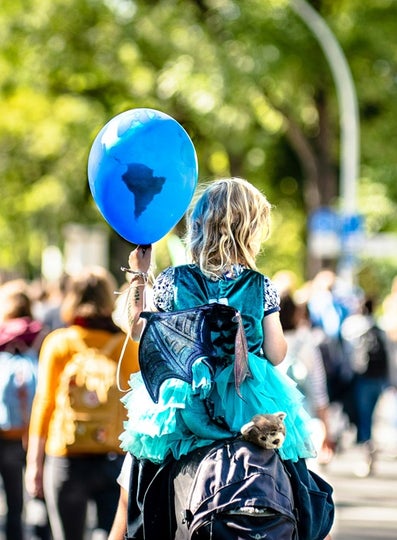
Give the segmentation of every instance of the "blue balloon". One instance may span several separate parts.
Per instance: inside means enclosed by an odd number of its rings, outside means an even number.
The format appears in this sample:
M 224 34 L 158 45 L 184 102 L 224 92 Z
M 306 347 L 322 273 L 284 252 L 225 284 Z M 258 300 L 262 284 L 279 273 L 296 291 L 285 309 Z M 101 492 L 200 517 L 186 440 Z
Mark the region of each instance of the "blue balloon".
M 198 168 L 196 152 L 190 137 L 181 125 L 169 115 L 153 109 L 139 108 L 126 111 L 112 118 L 100 131 L 93 142 L 88 159 L 88 177 L 90 189 L 95 202 L 102 215 L 112 228 L 127 241 L 142 245 L 154 243 L 166 235 L 180 220 L 188 208 L 197 186 Z

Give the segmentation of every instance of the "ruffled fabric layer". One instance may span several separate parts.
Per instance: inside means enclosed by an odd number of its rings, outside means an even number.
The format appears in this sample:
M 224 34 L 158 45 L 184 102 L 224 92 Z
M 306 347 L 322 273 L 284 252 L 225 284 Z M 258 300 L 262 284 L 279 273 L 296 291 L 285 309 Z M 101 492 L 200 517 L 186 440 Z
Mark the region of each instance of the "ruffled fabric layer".
M 215 415 L 222 412 L 228 425 L 232 431 L 239 431 L 242 425 L 250 421 L 255 414 L 262 413 L 272 413 L 284 411 L 287 415 L 284 421 L 286 428 L 286 438 L 279 452 L 282 458 L 296 461 L 300 458 L 310 458 L 315 457 L 316 453 L 310 434 L 311 417 L 304 408 L 304 396 L 296 387 L 296 383 L 265 359 L 249 353 L 249 364 L 252 377 L 246 378 L 240 388 L 242 399 L 236 395 L 234 379 L 233 366 L 228 366 L 219 373 L 215 380 L 215 390 L 213 398 L 215 405 Z
M 155 463 L 161 463 L 170 453 L 177 459 L 193 450 L 210 444 L 216 440 L 229 438 L 239 433 L 241 427 L 256 414 L 282 411 L 286 412 L 286 438 L 280 452 L 281 458 L 296 461 L 300 458 L 315 457 L 315 451 L 309 434 L 310 418 L 303 406 L 303 396 L 297 389 L 295 383 L 266 360 L 250 353 L 248 359 L 252 377 L 245 379 L 240 388 L 242 398 L 238 396 L 235 386 L 233 364 L 221 370 L 213 377 L 208 367 L 201 359 L 193 365 L 193 378 L 192 385 L 176 378 L 167 380 L 161 385 L 159 403 L 154 403 L 147 391 L 140 373 L 132 374 L 130 381 L 130 390 L 122 400 L 128 412 L 128 418 L 124 425 L 124 431 L 120 437 L 122 450 L 131 452 L 138 459 L 147 459 Z M 229 429 L 211 422 L 204 401 L 207 397 L 213 406 L 213 417 L 224 419 Z
M 176 378 L 168 379 L 161 385 L 158 403 L 154 403 L 147 391 L 140 373 L 132 374 L 129 383 L 131 390 L 121 399 L 128 412 L 128 418 L 124 425 L 125 430 L 120 437 L 122 450 L 131 452 L 138 459 L 147 459 L 155 463 L 162 463 L 171 452 L 176 459 L 197 448 L 209 445 L 216 439 L 199 437 L 188 428 L 181 414 L 188 406 L 193 395 L 202 400 L 208 397 L 212 387 L 211 374 L 206 364 L 199 360 L 192 367 L 193 377 L 192 385 Z

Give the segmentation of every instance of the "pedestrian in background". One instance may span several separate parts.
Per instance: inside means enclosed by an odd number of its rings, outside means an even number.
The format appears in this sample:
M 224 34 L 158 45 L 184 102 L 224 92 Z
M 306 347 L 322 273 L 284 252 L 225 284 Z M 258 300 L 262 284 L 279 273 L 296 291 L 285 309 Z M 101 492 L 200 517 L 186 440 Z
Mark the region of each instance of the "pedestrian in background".
M 386 334 L 379 326 L 374 316 L 374 308 L 372 299 L 367 298 L 362 306 L 361 311 L 346 318 L 342 326 L 341 332 L 350 363 L 354 374 L 353 385 L 353 391 L 357 431 L 356 436 L 356 442 L 361 452 L 361 460 L 355 464 L 354 470 L 357 476 L 367 476 L 373 472 L 376 449 L 372 432 L 374 411 L 382 394 L 390 383 L 389 373 L 391 360 L 388 347 Z
M 305 407 L 312 418 L 313 430 L 313 439 L 316 445 L 318 462 L 322 464 L 328 463 L 332 456 L 334 444 L 329 429 L 329 399 L 326 374 L 319 345 L 322 339 L 322 330 L 318 328 L 313 329 L 310 320 L 306 303 L 297 303 L 290 294 L 281 296 L 280 304 L 280 320 L 288 346 L 286 358 L 279 367 L 297 383 L 298 388 L 305 396 Z
M 22 518 L 24 505 L 23 486 L 23 472 L 25 465 L 28 426 L 31 410 L 31 402 L 36 388 L 38 355 L 45 333 L 42 323 L 32 317 L 32 302 L 30 297 L 28 284 L 22 280 L 8 281 L 0 287 L 0 467 L 7 508 L 5 530 L 7 540 L 22 540 L 24 526 Z
M 112 321 L 116 284 L 112 276 L 102 267 L 84 269 L 79 275 L 70 278 L 68 289 L 62 304 L 61 315 L 67 327 L 54 330 L 45 339 L 40 354 L 38 384 L 32 411 L 27 458 L 26 489 L 31 496 L 45 496 L 54 540 L 83 540 L 86 527 L 86 514 L 88 501 L 95 501 L 97 513 L 97 528 L 105 537 L 110 530 L 117 507 L 119 489 L 116 480 L 121 468 L 123 453 L 119 446 L 118 437 L 110 442 L 107 438 L 110 427 L 97 427 L 91 435 L 89 421 L 94 422 L 94 412 L 100 401 L 105 399 L 104 390 L 109 390 L 103 383 L 109 375 L 108 371 L 99 373 L 82 394 L 86 413 L 82 418 L 73 412 L 74 400 L 83 371 L 96 362 L 96 357 L 78 362 L 78 356 L 88 349 L 103 350 L 113 366 L 117 366 L 125 341 L 125 335 Z M 120 372 L 120 384 L 126 387 L 130 373 L 138 370 L 136 346 L 130 339 L 126 344 Z M 62 393 L 71 368 L 77 365 L 81 371 L 69 379 L 68 394 Z M 107 414 L 118 435 L 122 429 L 122 421 L 118 424 L 111 411 Z M 89 438 L 80 443 L 76 443 L 87 434 Z M 65 415 L 64 407 L 71 410 L 70 415 Z M 119 405 L 121 395 L 116 398 Z

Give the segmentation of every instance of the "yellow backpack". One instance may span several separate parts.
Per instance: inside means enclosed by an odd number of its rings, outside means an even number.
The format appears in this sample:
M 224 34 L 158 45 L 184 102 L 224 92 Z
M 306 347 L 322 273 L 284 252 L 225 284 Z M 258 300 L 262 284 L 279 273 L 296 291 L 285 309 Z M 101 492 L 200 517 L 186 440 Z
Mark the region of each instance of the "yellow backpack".
M 126 418 L 126 410 L 120 401 L 121 393 L 117 384 L 117 361 L 108 357 L 125 336 L 118 334 L 111 337 L 103 349 L 89 348 L 80 337 L 74 336 L 74 342 L 78 344 L 79 349 L 67 363 L 62 373 L 56 396 L 56 405 L 53 420 L 56 431 L 63 438 L 63 442 L 69 454 L 78 454 L 91 453 L 98 454 L 112 452 L 121 453 L 119 436 L 123 429 L 123 422 Z

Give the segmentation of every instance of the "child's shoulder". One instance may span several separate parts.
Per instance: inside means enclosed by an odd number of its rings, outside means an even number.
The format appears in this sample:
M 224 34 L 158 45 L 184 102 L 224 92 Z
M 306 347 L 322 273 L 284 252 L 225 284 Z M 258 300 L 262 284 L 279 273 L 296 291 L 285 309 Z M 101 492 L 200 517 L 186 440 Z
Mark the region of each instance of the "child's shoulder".
M 241 273 L 241 277 L 251 281 L 255 281 L 260 283 L 262 284 L 266 283 L 269 279 L 269 278 L 258 270 L 256 270 L 248 268 L 244 268 L 243 272 Z
M 163 269 L 157 276 L 156 281 L 173 281 L 176 276 L 186 273 L 190 273 L 195 271 L 195 265 L 187 264 L 180 264 L 182 265 L 169 266 Z
M 258 270 L 247 268 L 244 271 L 251 274 L 251 275 L 259 277 L 262 279 L 269 279 L 267 276 Z
M 248 269 L 246 269 L 246 272 L 250 274 L 254 279 L 256 278 L 264 283 L 265 288 L 275 289 L 276 287 L 275 285 L 269 276 L 263 273 L 258 270 Z

